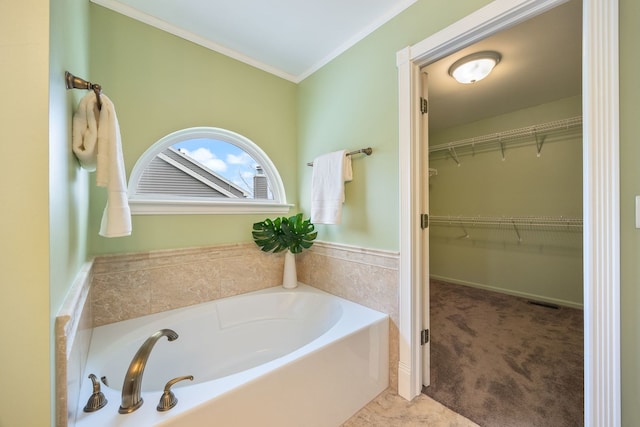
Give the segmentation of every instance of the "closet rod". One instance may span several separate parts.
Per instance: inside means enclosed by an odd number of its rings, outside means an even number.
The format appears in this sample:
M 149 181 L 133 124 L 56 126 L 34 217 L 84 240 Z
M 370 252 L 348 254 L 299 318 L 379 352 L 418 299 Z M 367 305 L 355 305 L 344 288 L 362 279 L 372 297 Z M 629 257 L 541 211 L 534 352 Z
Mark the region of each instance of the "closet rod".
M 544 227 L 573 228 L 582 228 L 583 224 L 583 220 L 578 218 L 556 217 L 547 216 L 497 217 L 467 216 L 445 216 L 431 215 L 429 219 L 431 224 L 468 225 L 474 225 L 519 226 Z
M 506 141 L 526 137 L 537 137 L 537 133 L 548 132 L 558 130 L 565 130 L 582 125 L 582 116 L 549 122 L 500 132 L 476 137 L 469 138 L 451 142 L 444 144 L 440 144 L 429 147 L 429 153 L 445 150 L 451 150 L 457 148 L 471 146 L 479 144 L 498 141 L 502 144 Z M 539 145 L 538 153 L 541 147 Z
M 346 153 L 347 156 L 349 156 L 362 153 L 363 154 L 367 154 L 365 155 L 370 156 L 372 153 L 372 148 L 370 147 L 366 147 L 368 148 L 364 148 L 357 150 L 351 151 Z M 309 162 L 308 161 L 307 166 L 313 166 L 313 162 Z

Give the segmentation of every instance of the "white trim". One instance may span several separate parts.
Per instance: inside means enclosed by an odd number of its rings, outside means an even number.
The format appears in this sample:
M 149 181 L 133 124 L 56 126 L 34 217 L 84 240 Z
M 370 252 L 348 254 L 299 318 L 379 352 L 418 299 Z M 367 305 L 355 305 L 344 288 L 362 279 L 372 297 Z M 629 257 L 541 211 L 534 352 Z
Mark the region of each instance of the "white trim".
M 621 425 L 620 330 L 620 210 L 619 161 L 619 91 L 618 0 L 583 0 L 583 129 L 584 137 L 583 150 L 584 272 L 585 338 L 584 342 L 585 356 L 585 425 L 615 427 Z
M 347 252 L 377 256 L 375 257 L 387 258 L 397 260 L 400 252 L 359 246 L 347 244 L 316 240 L 312 246 L 316 247 L 339 250 Z M 355 263 L 360 261 L 351 259 Z
M 129 203 L 132 214 L 181 214 L 226 213 L 230 214 L 243 213 L 277 213 L 288 212 L 292 205 L 287 204 L 284 185 L 274 164 L 262 149 L 250 139 L 229 130 L 211 127 L 193 127 L 179 130 L 165 136 L 148 148 L 137 161 L 130 175 L 128 189 Z M 274 199 L 268 201 L 239 199 L 201 200 L 197 198 L 174 197 L 166 195 L 161 197 L 137 193 L 137 188 L 143 173 L 154 158 L 167 148 L 181 141 L 200 138 L 207 138 L 226 142 L 234 145 L 243 150 L 259 164 L 261 165 L 266 176 Z
M 619 296 L 620 286 L 619 161 L 618 16 L 618 0 L 583 0 L 583 124 L 584 224 L 585 389 L 585 425 L 615 427 L 621 425 L 620 390 L 620 339 Z M 410 224 L 414 222 L 412 210 L 406 207 L 417 188 L 408 173 L 412 167 L 411 153 L 419 141 L 412 126 L 410 109 L 415 95 L 412 85 L 412 69 L 423 66 L 484 38 L 532 17 L 564 2 L 564 0 L 497 0 L 417 44 L 398 51 L 399 100 L 400 224 Z M 418 282 L 410 281 L 419 266 L 412 263 L 412 233 L 401 225 L 400 246 L 400 330 L 399 393 L 409 400 L 421 393 L 414 380 L 420 371 L 411 369 L 419 342 L 412 330 L 414 321 L 406 318 L 416 314 L 413 300 Z
M 130 208 L 132 214 L 139 215 L 187 214 L 241 214 L 264 213 L 287 213 L 295 205 L 287 204 L 278 204 L 270 202 L 252 202 L 226 201 L 218 201 L 214 202 L 208 201 L 173 199 L 159 199 L 147 200 L 141 197 L 128 200 Z
M 70 358 L 72 349 L 75 341 L 81 318 L 82 311 L 84 307 L 89 294 L 90 281 L 92 277 L 93 258 L 83 264 L 76 276 L 56 316 L 56 328 L 60 328 L 60 330 L 56 329 L 56 346 L 60 345 L 64 345 L 66 353 L 66 361 Z M 64 338 L 64 342 L 57 340 Z
M 491 3 L 427 38 L 411 47 L 411 60 L 423 66 L 448 55 L 498 32 L 511 27 L 569 0 L 496 0 Z
M 419 161 L 419 138 L 416 132 L 419 121 L 418 115 L 419 83 L 419 66 L 410 60 L 410 47 L 397 53 L 400 98 L 399 109 L 399 153 L 400 211 L 399 232 L 400 236 L 399 285 L 399 344 L 398 393 L 406 399 L 411 399 L 421 393 L 422 381 L 421 347 L 419 337 L 422 323 L 420 303 L 421 299 L 420 274 L 420 236 L 416 234 L 419 230 L 420 200 L 418 193 L 415 189 L 420 187 L 418 181 L 420 176 Z

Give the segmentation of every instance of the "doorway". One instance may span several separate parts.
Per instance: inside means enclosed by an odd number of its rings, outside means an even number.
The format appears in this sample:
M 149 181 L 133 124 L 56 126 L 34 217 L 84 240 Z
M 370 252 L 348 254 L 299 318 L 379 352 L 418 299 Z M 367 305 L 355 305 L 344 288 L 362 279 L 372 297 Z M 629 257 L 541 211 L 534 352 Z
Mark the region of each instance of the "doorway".
M 585 343 L 585 399 L 585 425 L 592 425 L 597 420 L 616 427 L 620 422 L 619 321 L 619 242 L 618 109 L 609 107 L 618 105 L 617 45 L 618 11 L 616 0 L 583 0 L 583 39 L 583 100 L 584 122 L 583 129 L 584 273 Z M 422 328 L 421 307 L 424 279 L 421 275 L 423 258 L 428 259 L 428 248 L 421 247 L 420 201 L 416 195 L 420 177 L 419 146 L 420 122 L 418 85 L 421 67 L 499 31 L 521 22 L 563 3 L 563 0 L 498 0 L 417 44 L 401 50 L 397 56 L 399 76 L 399 138 L 401 218 L 400 240 L 400 329 L 399 394 L 410 400 L 421 392 L 422 380 L 422 354 L 420 340 Z
M 581 0 L 572 0 L 473 44 L 420 69 L 429 76 L 428 97 L 423 84 L 423 98 L 428 98 L 429 189 L 429 299 L 423 310 L 429 314 L 430 350 L 424 349 L 423 359 L 431 360 L 429 385 L 422 392 L 482 425 L 513 425 L 525 419 L 532 425 L 582 425 L 583 411 L 582 213 Z M 460 84 L 450 76 L 449 67 L 469 55 L 479 56 L 478 52 L 493 53 L 502 60 L 486 79 L 472 84 Z

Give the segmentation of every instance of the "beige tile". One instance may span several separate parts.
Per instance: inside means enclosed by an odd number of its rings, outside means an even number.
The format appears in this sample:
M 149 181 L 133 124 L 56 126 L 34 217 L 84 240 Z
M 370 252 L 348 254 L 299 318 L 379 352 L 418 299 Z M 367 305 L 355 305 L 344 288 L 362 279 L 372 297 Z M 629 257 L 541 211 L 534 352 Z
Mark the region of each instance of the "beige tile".
M 143 316 L 151 313 L 151 300 L 150 275 L 148 270 L 137 270 L 137 271 L 96 274 L 93 278 L 91 292 L 91 303 L 94 320 L 93 327 Z
M 256 249 L 248 251 L 241 255 L 218 260 L 220 271 L 220 275 L 221 297 L 227 297 L 240 294 L 276 286 L 282 283 L 283 259 L 283 254 L 277 254 L 265 253 Z
M 399 352 L 399 333 L 398 326 L 394 322 L 390 322 L 389 325 L 389 385 L 390 389 L 397 391 L 398 389 L 398 374 Z
M 106 324 L 230 296 L 258 290 L 277 285 L 282 282 L 282 254 L 270 254 L 262 252 L 252 243 L 216 245 L 212 247 L 155 251 L 146 253 L 112 255 L 99 257 L 95 260 L 94 275 L 92 285 L 92 303 L 94 315 L 94 326 Z
M 220 298 L 220 290 L 219 269 L 216 261 L 202 260 L 203 261 L 161 267 L 148 270 L 151 295 L 151 302 L 150 307 L 151 313 L 155 313 L 196 304 Z
M 396 426 L 407 427 L 479 427 L 477 424 L 454 412 L 427 396 L 422 394 L 410 401 L 403 399 L 389 388 L 348 420 L 342 427 L 392 427 Z

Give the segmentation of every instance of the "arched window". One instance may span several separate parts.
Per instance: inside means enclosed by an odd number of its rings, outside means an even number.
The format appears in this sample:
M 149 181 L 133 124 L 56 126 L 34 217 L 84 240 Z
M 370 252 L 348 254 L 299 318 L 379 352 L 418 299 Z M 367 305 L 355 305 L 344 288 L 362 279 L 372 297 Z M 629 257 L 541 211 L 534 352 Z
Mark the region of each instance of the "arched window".
M 148 149 L 135 164 L 130 177 L 128 191 L 131 210 L 133 214 L 191 214 L 214 213 L 286 213 L 291 206 L 287 204 L 283 183 L 274 165 L 265 153 L 248 138 L 228 130 L 209 127 L 194 127 L 180 130 L 163 137 Z

